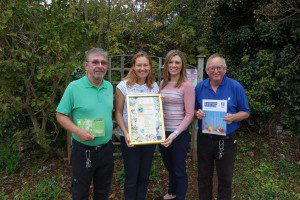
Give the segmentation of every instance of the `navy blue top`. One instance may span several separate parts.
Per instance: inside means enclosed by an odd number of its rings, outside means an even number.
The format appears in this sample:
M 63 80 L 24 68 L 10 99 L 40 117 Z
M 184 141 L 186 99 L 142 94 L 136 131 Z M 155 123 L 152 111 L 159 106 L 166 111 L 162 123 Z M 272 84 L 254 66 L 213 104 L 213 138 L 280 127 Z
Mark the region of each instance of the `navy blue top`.
M 223 100 L 227 100 L 227 112 L 233 114 L 238 113 L 236 112 L 242 111 L 250 113 L 250 111 L 245 91 L 242 85 L 238 82 L 224 75 L 223 79 L 221 83 L 217 89 L 216 94 L 213 90 L 210 84 L 210 77 L 198 83 L 195 89 L 196 98 L 195 103 L 195 110 L 202 109 L 202 100 L 205 99 Z M 238 129 L 240 122 L 232 122 L 231 124 L 227 124 L 227 135 L 233 132 Z M 202 130 L 202 120 L 198 120 L 198 126 L 199 130 Z

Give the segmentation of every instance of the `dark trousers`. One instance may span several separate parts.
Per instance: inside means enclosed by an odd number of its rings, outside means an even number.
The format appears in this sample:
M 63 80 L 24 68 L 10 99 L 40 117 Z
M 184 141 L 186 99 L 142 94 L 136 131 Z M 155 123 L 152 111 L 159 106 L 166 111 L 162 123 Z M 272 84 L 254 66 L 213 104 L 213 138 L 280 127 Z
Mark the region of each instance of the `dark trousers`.
M 213 199 L 213 179 L 214 165 L 216 165 L 217 174 L 218 178 L 218 200 L 230 200 L 232 195 L 231 189 L 233 177 L 233 173 L 234 163 L 236 157 L 237 151 L 237 147 L 235 141 L 237 139 L 235 134 L 233 133 L 225 137 L 219 136 L 214 136 L 198 132 L 198 141 L 197 145 L 198 161 L 198 176 L 199 198 L 201 200 L 209 200 Z
M 160 150 L 163 161 L 164 164 L 169 173 L 169 179 L 168 194 L 175 195 L 177 200 L 184 200 L 186 196 L 188 185 L 188 179 L 186 171 L 186 160 L 189 147 L 189 144 L 191 137 L 188 131 L 187 130 L 183 132 L 174 140 L 173 140 L 172 144 L 168 147 L 167 148 L 161 145 L 160 146 Z M 172 132 L 166 132 L 166 137 L 168 137 L 171 133 Z
M 122 154 L 124 161 L 125 174 L 124 191 L 124 196 L 125 200 L 145 200 L 146 198 L 147 189 L 149 181 L 149 177 L 155 148 L 156 145 L 137 145 L 133 147 L 128 147 L 123 136 L 121 136 L 121 148 Z
M 113 145 L 111 141 L 101 147 L 97 150 L 90 147 L 86 147 L 82 144 L 76 141 L 73 144 L 71 159 L 72 171 L 72 184 L 71 189 L 72 195 L 72 199 L 77 200 L 89 200 L 89 192 L 91 183 L 93 180 L 93 190 L 94 200 L 108 200 L 111 183 L 114 169 L 113 150 Z M 87 159 L 90 158 L 90 166 L 87 165 Z

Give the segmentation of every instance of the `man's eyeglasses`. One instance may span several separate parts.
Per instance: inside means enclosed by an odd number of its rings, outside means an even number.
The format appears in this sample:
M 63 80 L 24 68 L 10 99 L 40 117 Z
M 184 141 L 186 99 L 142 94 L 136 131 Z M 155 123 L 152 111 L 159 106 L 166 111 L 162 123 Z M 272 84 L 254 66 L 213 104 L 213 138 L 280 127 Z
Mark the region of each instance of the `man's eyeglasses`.
M 96 66 L 100 64 L 103 66 L 107 66 L 108 64 L 108 62 L 104 60 L 99 61 L 101 60 L 93 60 L 91 61 L 86 61 L 89 62 L 94 66 Z
M 207 70 L 210 72 L 216 71 L 214 70 L 217 69 L 217 71 L 221 71 L 221 70 L 225 69 L 225 66 L 209 66 L 211 67 L 207 67 Z

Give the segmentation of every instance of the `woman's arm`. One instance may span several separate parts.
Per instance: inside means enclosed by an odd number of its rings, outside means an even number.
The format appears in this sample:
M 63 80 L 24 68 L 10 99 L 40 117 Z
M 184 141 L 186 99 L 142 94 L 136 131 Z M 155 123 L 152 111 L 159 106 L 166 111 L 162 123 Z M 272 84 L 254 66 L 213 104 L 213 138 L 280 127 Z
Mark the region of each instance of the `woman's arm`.
M 117 87 L 115 94 L 115 116 L 117 123 L 119 126 L 124 135 L 126 143 L 130 147 L 134 145 L 129 145 L 130 140 L 129 139 L 129 135 L 126 129 L 126 127 L 124 123 L 123 116 L 123 110 L 125 102 L 125 97 L 119 89 Z
M 177 128 L 176 131 L 180 133 L 185 130 L 186 130 L 190 123 L 193 121 L 194 117 L 195 96 L 195 91 L 193 87 L 190 83 L 189 83 L 185 85 L 185 88 L 183 88 L 183 95 L 184 105 L 185 115 L 183 120 Z
M 185 115 L 183 120 L 174 132 L 170 134 L 168 138 L 162 143 L 163 146 L 168 147 L 179 134 L 186 129 L 193 120 L 194 119 L 194 115 L 195 97 L 195 92 L 193 87 L 189 82 L 184 89 L 183 87 L 183 96 L 185 112 Z

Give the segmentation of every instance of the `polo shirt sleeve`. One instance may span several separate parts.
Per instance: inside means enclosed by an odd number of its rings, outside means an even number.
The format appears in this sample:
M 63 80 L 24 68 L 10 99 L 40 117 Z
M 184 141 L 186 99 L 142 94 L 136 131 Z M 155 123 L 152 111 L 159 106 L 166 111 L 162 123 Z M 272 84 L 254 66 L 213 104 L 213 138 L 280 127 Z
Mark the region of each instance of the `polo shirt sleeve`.
M 238 90 L 239 88 L 238 93 L 237 101 L 238 105 L 238 109 L 239 111 L 243 111 L 249 113 L 250 113 L 250 111 L 247 98 L 245 91 L 242 85 L 239 85 Z
M 72 84 L 71 82 L 66 89 L 64 93 L 56 110 L 56 112 L 66 115 L 69 115 L 72 111 L 72 109 L 74 104 Z

